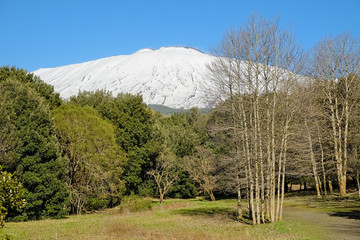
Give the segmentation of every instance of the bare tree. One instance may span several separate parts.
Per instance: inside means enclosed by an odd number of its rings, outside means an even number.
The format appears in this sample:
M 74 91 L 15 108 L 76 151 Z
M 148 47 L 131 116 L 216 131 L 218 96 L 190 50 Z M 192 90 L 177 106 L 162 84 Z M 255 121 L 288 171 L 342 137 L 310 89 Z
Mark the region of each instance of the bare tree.
M 173 152 L 166 148 L 165 147 L 163 151 L 156 160 L 156 164 L 155 169 L 152 170 L 147 173 L 152 176 L 153 176 L 157 185 L 159 193 L 160 201 L 160 203 L 162 203 L 165 195 L 167 194 L 173 185 L 176 180 L 178 180 L 178 163 L 176 155 Z
M 349 141 L 350 147 L 349 166 L 350 174 L 353 179 L 355 179 L 357 187 L 359 200 L 360 198 L 360 101 L 357 100 L 360 99 L 360 88 L 359 90 L 360 82 L 360 76 L 357 76 L 355 88 L 357 88 L 358 89 L 353 89 L 354 93 L 358 93 L 357 94 L 353 94 L 353 98 L 357 99 L 356 100 L 353 114 L 350 123 L 351 127 L 349 135 L 350 135 Z
M 212 151 L 207 149 L 203 147 L 197 147 L 195 153 L 191 156 L 184 158 L 184 165 L 185 169 L 189 172 L 190 176 L 200 185 L 200 190 L 205 193 L 210 197 L 211 201 L 215 201 L 214 192 L 217 189 L 219 176 L 216 173 L 216 161 L 215 156 Z
M 240 130 L 235 113 L 234 99 L 228 99 L 220 104 L 213 110 L 208 122 L 207 128 L 214 143 L 221 152 L 216 154 L 216 160 L 217 174 L 219 178 L 218 183 L 219 188 L 228 192 L 237 193 L 238 200 L 237 203 L 237 214 L 239 219 L 243 218 L 242 199 L 243 190 L 247 180 L 245 177 L 245 161 L 242 161 L 245 151 L 241 148 L 243 147 L 242 143 Z
M 253 15 L 244 26 L 237 31 L 233 29 L 226 35 L 223 40 L 215 50 L 214 54 L 218 57 L 208 66 L 211 74 L 210 96 L 219 101 L 230 100 L 231 112 L 233 119 L 232 127 L 234 131 L 238 152 L 237 157 L 239 162 L 246 162 L 238 166 L 245 166 L 246 175 L 248 179 L 249 210 L 254 225 L 269 220 L 274 222 L 282 219 L 282 207 L 284 187 L 287 145 L 289 130 L 293 115 L 293 104 L 291 100 L 292 89 L 298 78 L 298 74 L 302 66 L 303 55 L 301 49 L 296 45 L 294 37 L 290 30 L 280 29 L 278 20 L 269 20 Z M 278 190 L 276 199 L 276 188 Z
M 298 123 L 296 127 L 296 133 L 297 139 L 295 144 L 296 146 L 296 150 L 302 158 L 307 157 L 310 162 L 315 184 L 316 191 L 318 197 L 326 197 L 327 194 L 326 185 L 325 153 L 323 148 L 324 142 L 324 135 L 327 135 L 328 130 L 324 121 L 324 114 L 318 102 L 318 96 L 316 84 L 312 83 L 310 79 L 307 78 L 305 82 L 297 88 L 298 94 L 297 119 Z M 297 169 L 304 169 L 304 163 L 299 163 Z M 308 173 L 302 173 L 302 175 L 307 175 Z
M 348 152 L 349 136 L 349 123 L 352 117 L 354 109 L 354 100 L 351 96 L 354 92 L 357 77 L 360 71 L 360 41 L 352 37 L 351 34 L 346 33 L 332 38 L 325 38 L 319 42 L 313 50 L 310 65 L 310 73 L 313 78 L 322 84 L 323 108 L 331 125 L 332 131 L 332 142 L 336 164 L 339 189 L 339 196 L 346 196 L 346 179 L 349 156 Z

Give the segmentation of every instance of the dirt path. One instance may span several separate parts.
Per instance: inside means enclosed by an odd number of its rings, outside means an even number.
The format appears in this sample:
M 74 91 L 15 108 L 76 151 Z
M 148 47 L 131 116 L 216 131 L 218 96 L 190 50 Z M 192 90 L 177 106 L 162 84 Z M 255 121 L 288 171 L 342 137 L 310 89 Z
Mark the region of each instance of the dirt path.
M 288 217 L 291 218 L 300 219 L 308 223 L 313 224 L 314 228 L 314 231 L 319 231 L 319 235 L 324 239 L 347 240 L 360 240 L 360 210 L 346 210 L 338 212 L 334 212 L 318 211 L 315 209 L 292 207 L 285 207 L 284 210 L 284 218 Z

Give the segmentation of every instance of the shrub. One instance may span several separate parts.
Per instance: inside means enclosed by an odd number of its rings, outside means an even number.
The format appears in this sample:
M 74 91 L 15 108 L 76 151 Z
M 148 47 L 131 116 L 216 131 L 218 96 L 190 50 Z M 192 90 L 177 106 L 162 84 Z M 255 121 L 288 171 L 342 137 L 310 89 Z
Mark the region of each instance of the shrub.
M 152 200 L 148 198 L 141 198 L 135 195 L 128 195 L 130 196 L 125 196 L 122 200 L 121 204 L 120 205 L 120 210 L 123 212 L 132 212 L 143 211 L 152 209 Z
M 24 190 L 21 183 L 20 183 L 15 179 L 11 173 L 3 172 L 2 170 L 2 166 L 0 166 L 0 229 L 4 226 L 5 220 L 6 215 L 7 215 L 9 210 L 13 209 L 17 210 L 22 208 L 24 207 L 26 202 L 25 201 L 23 197 L 24 195 Z

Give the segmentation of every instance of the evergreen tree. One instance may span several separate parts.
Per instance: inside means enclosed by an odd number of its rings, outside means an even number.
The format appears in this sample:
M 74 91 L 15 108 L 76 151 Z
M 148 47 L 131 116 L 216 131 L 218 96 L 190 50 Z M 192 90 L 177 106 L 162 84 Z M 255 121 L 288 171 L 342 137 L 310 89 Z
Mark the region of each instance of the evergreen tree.
M 65 185 L 66 167 L 63 161 L 58 154 L 57 140 L 54 134 L 54 124 L 50 112 L 50 102 L 44 98 L 33 88 L 36 84 L 32 82 L 23 81 L 23 79 L 17 79 L 17 74 L 23 77 L 22 70 L 17 70 L 11 69 L 8 77 L 4 79 L 4 68 L 1 69 L 0 94 L 0 110 L 4 117 L 0 122 L 0 129 L 2 141 L 0 149 L 0 155 L 5 156 L 0 163 L 4 165 L 4 169 L 14 174 L 23 185 L 25 189 L 25 198 L 28 204 L 21 212 L 9 212 L 9 217 L 14 217 L 21 214 L 20 219 L 38 219 L 48 217 L 60 217 L 67 213 L 67 209 L 65 203 L 68 195 Z
M 54 87 L 44 82 L 38 77 L 31 73 L 27 73 L 27 70 L 21 69 L 14 67 L 10 67 L 6 66 L 4 67 L 0 67 L 0 82 L 4 82 L 8 79 L 16 79 L 36 91 L 40 96 L 44 98 L 46 103 L 49 104 L 50 109 L 54 109 L 61 105 L 62 102 L 59 96 L 59 93 L 54 93 Z

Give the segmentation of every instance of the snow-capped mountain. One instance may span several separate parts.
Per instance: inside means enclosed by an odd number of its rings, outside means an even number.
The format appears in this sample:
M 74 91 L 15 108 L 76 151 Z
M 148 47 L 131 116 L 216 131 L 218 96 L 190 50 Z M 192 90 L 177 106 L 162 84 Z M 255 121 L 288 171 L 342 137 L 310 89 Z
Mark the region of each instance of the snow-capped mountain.
M 39 69 L 32 73 L 39 76 L 45 82 L 54 86 L 55 90 L 65 99 L 77 94 L 79 91 L 93 91 L 99 89 L 105 89 L 110 91 L 115 95 L 121 92 L 134 94 L 138 93 L 142 95 L 145 103 L 150 104 L 162 105 L 174 108 L 186 108 L 196 107 L 203 108 L 208 107 L 208 103 L 204 100 L 203 91 L 203 87 L 208 78 L 208 71 L 206 65 L 210 63 L 214 57 L 192 48 L 182 47 L 164 47 L 157 50 L 147 49 L 143 49 L 131 55 L 123 55 L 105 58 L 83 63 L 53 68 Z

